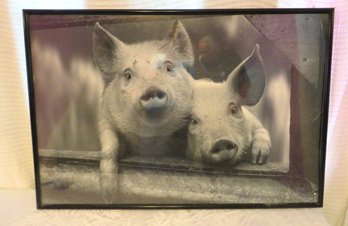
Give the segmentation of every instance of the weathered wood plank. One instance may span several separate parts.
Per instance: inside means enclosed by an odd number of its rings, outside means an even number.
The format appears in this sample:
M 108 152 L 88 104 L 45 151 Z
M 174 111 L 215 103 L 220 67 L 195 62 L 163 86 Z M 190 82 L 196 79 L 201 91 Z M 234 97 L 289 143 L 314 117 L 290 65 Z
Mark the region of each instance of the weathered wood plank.
M 280 166 L 269 164 L 261 166 L 244 163 L 234 168 L 209 168 L 177 156 L 148 157 L 142 156 L 130 156 L 121 160 L 118 177 L 118 187 L 115 191 L 116 197 L 115 203 L 141 204 L 152 203 L 166 204 L 199 203 L 258 203 L 267 204 L 309 202 L 316 202 L 317 198 L 316 192 L 317 188 L 303 178 L 291 177 L 285 174 L 286 170 L 285 166 Z M 89 203 L 102 204 L 99 174 L 99 166 L 100 152 L 61 150 L 40 150 L 40 173 L 42 197 L 43 204 L 85 204 Z
M 269 175 L 276 174 L 282 174 L 287 173 L 289 168 L 288 164 L 278 163 L 269 163 L 262 165 L 256 165 L 245 162 L 239 164 L 235 166 L 230 166 L 216 167 L 204 165 L 200 163 L 193 162 L 180 156 L 148 156 L 130 155 L 119 160 L 119 164 L 125 166 L 134 166 L 148 168 L 154 168 L 172 170 L 192 171 L 206 173 L 208 172 L 213 173 L 233 173 L 256 174 L 258 175 L 263 174 Z M 83 163 L 86 162 L 98 164 L 100 159 L 100 152 L 65 150 L 39 149 L 39 157 L 47 159 L 79 162 Z
M 71 150 L 66 150 L 46 149 L 39 149 L 39 157 L 49 158 L 62 159 L 72 159 L 77 161 L 81 160 L 79 161 L 89 160 L 98 162 L 100 160 L 101 156 L 101 152 L 97 151 L 91 151 Z
M 40 17 L 36 17 L 35 15 L 31 16 L 31 29 L 42 29 L 57 28 L 68 27 L 85 26 L 89 26 L 93 27 L 97 21 L 103 24 L 111 24 L 124 23 L 125 21 L 130 22 L 140 22 L 153 21 L 153 16 L 149 17 L 143 16 L 139 17 L 139 16 L 127 14 L 128 15 L 120 15 L 120 14 L 115 17 L 115 15 L 99 15 L 91 14 L 89 15 L 78 15 L 80 16 L 72 15 L 46 15 L 44 20 Z M 177 15 L 173 16 L 167 15 L 164 17 L 157 16 L 164 20 L 173 20 L 177 19 Z M 190 15 L 182 15 L 181 18 L 192 18 L 196 16 Z
M 119 189 L 114 191 L 118 198 L 114 202 L 121 203 L 136 203 L 140 204 L 153 203 L 160 203 L 164 204 L 169 203 L 175 204 L 180 203 L 261 203 L 270 204 L 285 203 L 308 202 L 316 202 L 317 198 L 314 187 L 306 181 L 300 178 L 288 178 L 285 176 L 273 176 L 267 177 L 208 174 L 178 171 L 140 168 L 135 166 L 120 166 L 119 175 Z M 98 168 L 94 166 L 68 164 L 46 165 L 45 161 L 43 161 L 40 169 L 42 198 L 44 204 L 104 203 L 101 198 Z

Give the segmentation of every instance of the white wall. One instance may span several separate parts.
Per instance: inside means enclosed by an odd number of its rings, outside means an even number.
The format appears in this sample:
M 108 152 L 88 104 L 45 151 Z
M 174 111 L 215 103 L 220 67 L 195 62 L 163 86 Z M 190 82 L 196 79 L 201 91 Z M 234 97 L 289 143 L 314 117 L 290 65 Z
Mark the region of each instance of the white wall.
M 33 187 L 34 183 L 29 115 L 28 110 L 23 30 L 21 8 L 94 8 L 110 8 L 114 9 L 121 8 L 233 8 L 260 8 L 291 7 L 295 8 L 304 7 L 336 7 L 335 17 L 334 50 L 332 70 L 329 129 L 326 168 L 324 211 L 326 216 L 333 225 L 343 224 L 345 209 L 348 202 L 348 138 L 348 106 L 348 96 L 347 81 L 348 65 L 345 58 L 348 54 L 348 4 L 346 0 L 317 1 L 311 0 L 304 1 L 296 0 L 281 1 L 271 0 L 248 1 L 238 0 L 234 1 L 224 0 L 207 1 L 201 0 L 179 0 L 173 1 L 149 0 L 144 3 L 139 0 L 119 1 L 115 3 L 111 1 L 84 0 L 72 1 L 41 1 L 37 0 L 15 1 L 1 0 L 0 15 L 0 125 L 0 188 L 28 188 Z

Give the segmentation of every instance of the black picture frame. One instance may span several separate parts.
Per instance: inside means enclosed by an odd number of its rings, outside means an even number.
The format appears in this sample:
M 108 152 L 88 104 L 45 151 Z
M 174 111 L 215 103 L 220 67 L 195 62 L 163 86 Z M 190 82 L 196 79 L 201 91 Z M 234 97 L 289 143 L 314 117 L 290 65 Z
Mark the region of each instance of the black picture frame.
M 34 161 L 37 209 L 154 209 L 247 208 L 262 208 L 323 207 L 325 157 L 329 100 L 333 31 L 334 9 L 330 8 L 312 9 L 211 9 L 189 10 L 39 10 L 27 9 L 23 10 L 31 126 Z M 95 61 L 91 61 L 92 53 L 92 34 L 97 21 L 107 30 L 116 36 L 123 33 L 130 35 L 129 42 L 136 42 L 140 33 L 147 40 L 154 38 L 164 38 L 163 34 L 169 31 L 168 25 L 179 18 L 182 22 L 194 45 L 195 61 L 205 44 L 217 43 L 220 52 L 238 49 L 238 45 L 222 50 L 227 41 L 219 38 L 221 30 L 234 25 L 215 25 L 207 19 L 218 17 L 229 19 L 233 16 L 244 19 L 235 24 L 247 21 L 258 34 L 253 40 L 264 40 L 264 46 L 273 46 L 276 54 L 268 60 L 264 60 L 264 67 L 277 67 L 266 63 L 280 56 L 291 66 L 288 72 L 289 92 L 288 151 L 273 159 L 285 159 L 281 164 L 271 165 L 267 171 L 263 169 L 268 164 L 254 167 L 240 165 L 222 168 L 180 159 L 173 167 L 173 158 L 152 159 L 133 156 L 119 160 L 120 173 L 123 177 L 123 181 L 119 186 L 124 186 L 123 198 L 113 202 L 104 201 L 99 191 L 83 191 L 99 174 L 100 153 L 63 150 L 59 151 L 54 148 L 56 144 L 51 144 L 53 130 L 58 122 L 68 110 L 61 110 L 69 97 L 59 98 L 72 88 L 70 79 L 60 85 L 60 80 L 50 80 L 46 90 L 42 91 L 40 83 L 48 80 L 39 81 L 46 74 L 60 75 L 68 70 L 78 73 L 79 68 L 72 69 L 71 62 L 72 56 L 86 60 L 86 54 L 92 68 L 96 69 Z M 139 180 L 139 174 L 149 183 L 178 180 L 184 175 L 189 175 L 187 180 L 197 184 L 191 186 L 185 183 L 172 194 L 159 190 L 158 184 L 146 189 L 136 188 L 137 182 L 140 186 L 146 182 Z M 275 184 L 261 186 L 265 180 L 275 181 L 284 190 L 278 189 L 279 193 L 268 197 L 271 201 L 267 202 L 261 194 Z M 308 40 L 306 34 L 300 34 L 308 21 L 317 25 L 317 39 Z M 284 34 L 294 33 L 298 28 L 297 42 L 281 43 Z M 243 194 L 243 189 L 234 192 L 237 187 L 227 186 L 233 183 L 245 188 L 249 182 L 255 185 L 260 184 L 260 188 L 254 187 Z M 78 185 L 66 173 L 73 169 L 78 168 L 76 177 L 80 180 Z M 163 24 L 146 26 L 149 30 L 144 29 L 133 34 L 134 29 L 147 22 Z M 207 25 L 200 22 L 201 26 L 187 22 L 191 18 L 206 19 Z M 275 23 L 275 16 L 287 16 L 291 22 Z M 113 24 L 128 23 L 121 31 L 113 30 Z M 239 40 L 251 41 L 238 28 Z M 238 202 L 222 201 L 225 195 L 242 201 Z M 62 71 L 58 73 L 54 64 L 58 56 Z M 236 50 L 238 63 L 247 55 Z M 259 196 L 248 199 L 248 195 L 255 190 L 260 192 Z M 194 66 L 186 69 L 193 76 L 197 71 Z M 304 72 L 308 72 L 308 68 L 317 71 L 308 77 Z M 64 129 L 55 133 L 69 134 L 70 129 Z M 228 185 L 221 182 L 224 178 L 232 178 Z M 211 187 L 200 184 L 203 180 L 212 183 Z M 87 168 L 89 173 L 93 173 L 94 177 L 88 177 L 84 173 Z M 266 55 L 260 43 L 261 56 Z M 206 42 L 199 38 L 204 35 L 208 37 Z M 218 180 L 223 189 L 215 187 Z M 294 53 L 293 46 L 302 49 Z M 50 96 L 55 90 L 56 84 L 57 96 Z M 98 181 L 93 183 L 95 187 L 101 186 Z M 317 53 L 314 64 L 311 57 Z M 198 187 L 203 192 L 196 195 Z M 185 195 L 185 187 L 191 191 Z M 52 116 L 45 115 L 50 109 Z M 167 28 L 166 32 L 162 33 L 161 28 Z M 91 117 L 82 111 L 84 117 Z M 245 52 L 250 53 L 252 49 L 248 48 Z M 196 177 L 204 178 L 195 182 Z M 291 54 L 297 58 L 291 60 Z M 288 165 L 284 171 L 284 162 Z M 296 197 L 291 202 L 289 197 Z M 311 66 L 303 66 L 307 62 Z M 215 35 L 209 36 L 213 31 Z M 283 49 L 289 44 L 288 49 Z M 162 173 L 160 178 L 157 173 Z

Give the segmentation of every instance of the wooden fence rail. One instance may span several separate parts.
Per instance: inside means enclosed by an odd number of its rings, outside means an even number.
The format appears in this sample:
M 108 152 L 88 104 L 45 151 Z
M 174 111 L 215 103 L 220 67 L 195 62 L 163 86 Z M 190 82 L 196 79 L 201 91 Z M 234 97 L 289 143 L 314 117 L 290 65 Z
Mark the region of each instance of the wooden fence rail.
M 176 203 L 266 203 L 273 204 L 282 203 L 313 202 L 317 201 L 316 187 L 303 178 L 290 177 L 286 174 L 288 169 L 287 164 L 271 163 L 262 166 L 245 163 L 233 168 L 208 168 L 200 164 L 194 163 L 179 157 L 169 156 L 159 158 L 139 156 L 129 156 L 119 161 L 120 166 L 118 178 L 118 191 L 114 191 L 118 195 L 117 203 Z M 39 150 L 42 199 L 45 204 L 64 204 L 103 203 L 100 193 L 100 184 L 98 167 L 100 158 L 100 152 L 65 150 L 46 150 Z

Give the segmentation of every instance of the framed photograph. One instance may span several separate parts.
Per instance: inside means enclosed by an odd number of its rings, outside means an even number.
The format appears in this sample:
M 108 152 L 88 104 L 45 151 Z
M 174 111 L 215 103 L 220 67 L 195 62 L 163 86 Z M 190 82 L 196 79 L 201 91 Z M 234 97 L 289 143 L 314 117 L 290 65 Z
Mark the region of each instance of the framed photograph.
M 333 25 L 333 9 L 233 9 L 223 10 L 24 10 L 25 34 L 30 108 L 35 169 L 37 208 L 258 208 L 281 207 L 319 207 L 323 204 L 324 170 L 328 112 Z

